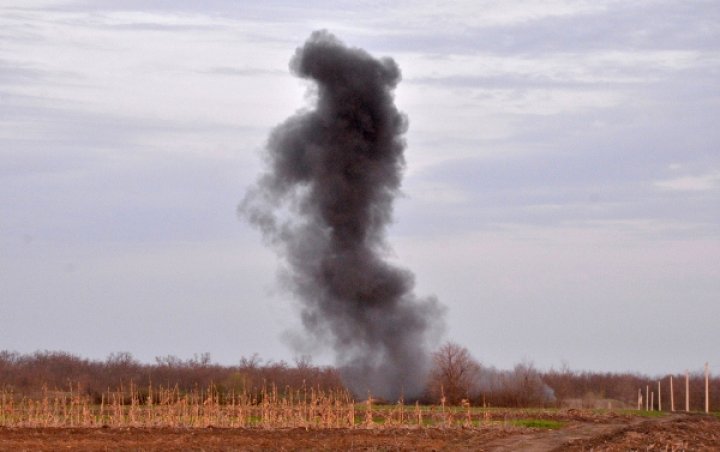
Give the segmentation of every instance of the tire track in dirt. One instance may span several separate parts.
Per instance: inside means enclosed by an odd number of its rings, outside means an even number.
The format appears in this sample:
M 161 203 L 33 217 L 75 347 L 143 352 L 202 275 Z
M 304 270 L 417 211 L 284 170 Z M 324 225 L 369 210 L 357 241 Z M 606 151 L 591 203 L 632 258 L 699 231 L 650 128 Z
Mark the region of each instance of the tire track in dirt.
M 520 434 L 493 441 L 483 446 L 483 450 L 501 452 L 519 451 L 534 452 L 548 452 L 562 449 L 563 445 L 573 442 L 584 440 L 608 434 L 631 427 L 629 425 L 637 424 L 636 419 L 629 422 L 602 424 L 574 423 L 559 430 L 536 432 Z
M 660 446 L 675 450 L 720 450 L 720 421 L 712 417 L 682 414 L 674 414 L 656 418 L 637 418 L 601 424 L 596 424 L 584 422 L 574 423 L 565 428 L 556 431 L 527 433 L 494 440 L 483 446 L 483 450 L 499 452 L 513 451 L 536 452 L 614 451 L 634 449 L 638 447 Z

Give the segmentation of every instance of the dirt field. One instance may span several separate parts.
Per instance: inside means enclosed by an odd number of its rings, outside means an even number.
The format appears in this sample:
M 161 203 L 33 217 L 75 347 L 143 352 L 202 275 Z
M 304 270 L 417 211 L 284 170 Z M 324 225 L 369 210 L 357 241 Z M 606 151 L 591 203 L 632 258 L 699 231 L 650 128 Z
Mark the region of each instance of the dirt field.
M 677 414 L 654 418 L 624 416 L 591 418 L 585 417 L 569 420 L 566 426 L 558 430 L 539 430 L 497 425 L 474 429 L 408 428 L 386 429 L 327 429 L 307 431 L 303 429 L 278 429 L 274 430 L 248 429 L 88 428 L 0 428 L 0 449 L 7 450 L 167 450 L 416 450 L 542 451 L 561 450 L 577 451 L 672 450 L 720 450 L 720 418 L 711 416 Z

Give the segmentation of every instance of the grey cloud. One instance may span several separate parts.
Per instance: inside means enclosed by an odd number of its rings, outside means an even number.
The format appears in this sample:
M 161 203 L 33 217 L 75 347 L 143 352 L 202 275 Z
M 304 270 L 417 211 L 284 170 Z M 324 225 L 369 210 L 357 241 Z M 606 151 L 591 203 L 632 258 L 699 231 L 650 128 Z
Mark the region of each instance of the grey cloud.
M 287 77 L 287 71 L 261 69 L 263 68 L 241 67 L 235 67 L 227 66 L 225 67 L 214 67 L 204 72 L 206 73 L 222 75 L 245 77 L 262 76 L 280 76 Z
M 45 83 L 56 84 L 73 83 L 80 79 L 79 75 L 70 71 L 51 71 L 28 64 L 20 60 L 12 60 L 0 59 L 0 86 L 34 84 L 40 82 Z
M 432 209 L 404 210 L 398 217 L 409 226 L 458 231 L 492 227 L 500 223 L 516 223 L 540 225 L 558 225 L 570 222 L 650 220 L 693 224 L 684 234 L 719 234 L 720 211 L 707 207 L 720 204 L 719 192 L 677 193 L 658 190 L 654 182 L 672 177 L 671 165 L 680 164 L 686 170 L 702 168 L 720 168 L 716 147 L 720 133 L 713 125 L 720 113 L 720 108 L 710 83 L 687 83 L 681 78 L 660 83 L 651 88 L 644 86 L 633 102 L 610 108 L 542 116 L 516 114 L 514 123 L 523 125 L 506 138 L 490 140 L 481 137 L 452 137 L 423 145 L 444 148 L 459 146 L 470 149 L 475 146 L 479 154 L 486 154 L 495 147 L 511 149 L 510 153 L 494 152 L 490 156 L 443 162 L 413 175 L 415 180 L 447 187 L 465 194 L 465 201 L 460 204 L 433 204 Z M 423 203 L 420 198 L 405 204 L 401 209 L 412 209 L 412 203 Z
M 115 24 L 105 25 L 107 24 L 99 25 L 99 27 L 132 32 L 137 31 L 154 31 L 163 32 L 168 31 L 172 32 L 193 31 L 199 30 L 204 31 L 216 30 L 224 27 L 220 27 L 217 25 L 200 25 L 178 24 L 167 24 L 147 22 L 139 22 L 137 23 Z
M 229 152 L 199 158 L 195 153 L 171 152 L 189 138 L 201 135 L 209 147 L 215 139 L 218 152 L 249 135 L 257 135 L 258 143 L 266 131 L 240 126 L 224 126 L 211 123 L 171 121 L 78 110 L 70 103 L 0 92 L 0 128 L 4 130 L 0 145 L 0 225 L 3 233 L 20 237 L 28 233 L 44 239 L 72 243 L 167 241 L 172 239 L 195 240 L 232 236 L 238 230 L 234 211 L 235 197 L 220 198 L 214 193 L 240 193 L 243 187 L 238 175 L 248 171 L 241 167 L 245 161 Z
M 207 0 L 201 3 L 191 0 L 177 0 L 170 2 L 149 2 L 142 0 L 68 0 L 43 9 L 62 11 L 145 11 L 158 12 L 177 11 L 191 13 L 205 13 L 209 12 L 219 17 L 235 17 L 239 16 L 273 18 L 281 20 L 296 20 L 301 17 L 316 17 L 317 13 L 323 11 L 343 11 L 348 13 L 367 11 L 367 7 L 357 2 L 340 2 L 324 0 L 306 2 L 301 5 L 294 1 L 278 0 L 270 0 L 262 2 L 238 2 L 231 0 Z
M 241 172 L 241 160 L 226 157 L 198 159 L 191 156 L 173 155 L 171 160 L 161 155 L 139 159 L 137 155 L 124 153 L 118 149 L 107 150 L 81 149 L 68 145 L 51 147 L 48 143 L 46 152 L 30 156 L 26 152 L 2 154 L 3 161 L 20 168 L 18 172 L 0 173 L 0 227 L 6 236 L 21 236 L 29 234 L 40 239 L 78 245 L 109 242 L 136 243 L 181 240 L 213 240 L 234 236 L 238 230 L 232 201 L 216 195 L 216 193 L 240 193 L 243 185 L 235 176 Z
M 493 50 L 505 52 L 569 52 L 580 51 L 584 52 L 613 49 L 642 50 L 665 49 L 719 49 L 720 30 L 716 25 L 720 19 L 719 9 L 707 1 L 703 6 L 686 2 L 674 2 L 635 4 L 629 2 L 596 14 L 553 17 L 509 27 L 496 27 L 474 30 L 470 36 L 480 47 L 487 46 Z
M 45 73 L 39 70 L 14 66 L 4 61 L 0 60 L 0 84 L 6 85 L 24 83 L 44 77 Z
M 414 77 L 406 80 L 407 84 L 427 85 L 445 88 L 470 88 L 503 89 L 521 88 L 526 89 L 563 89 L 578 90 L 600 88 L 630 88 L 638 82 L 620 81 L 592 81 L 552 79 L 544 76 L 530 75 L 524 76 L 512 74 L 505 74 L 496 76 L 479 76 Z
M 378 34 L 367 38 L 368 44 L 383 51 L 402 52 L 406 51 L 436 54 L 490 52 L 504 55 L 564 52 L 588 52 L 619 49 L 632 50 L 672 49 L 677 50 L 691 49 L 720 50 L 720 9 L 713 0 L 701 2 L 630 2 L 609 6 L 607 10 L 564 16 L 551 16 L 508 25 L 475 26 L 459 23 L 430 34 L 418 29 L 399 34 Z M 483 14 L 479 4 L 477 14 Z
M 101 0 L 97 1 L 67 1 L 44 9 L 59 11 L 103 12 L 128 11 L 203 13 L 211 11 L 213 15 L 238 19 L 271 21 L 277 23 L 296 23 L 301 19 L 334 18 L 338 20 L 355 20 L 362 26 L 368 19 L 373 18 L 373 34 L 357 36 L 363 45 L 385 52 L 416 51 L 441 54 L 456 53 L 495 52 L 505 54 L 555 52 L 583 52 L 612 49 L 696 49 L 717 50 L 720 46 L 720 9 L 713 0 L 688 2 L 666 1 L 615 3 L 595 12 L 560 16 L 550 16 L 509 25 L 491 26 L 474 26 L 457 19 L 444 28 L 428 33 L 418 28 L 407 28 L 400 33 L 383 34 L 383 30 L 392 28 L 379 26 L 377 14 L 372 15 L 367 5 L 353 2 L 343 4 L 322 1 L 308 2 L 300 6 L 293 2 L 277 1 L 254 3 L 215 0 L 199 3 L 187 0 L 165 3 L 150 3 L 139 0 Z M 118 27 L 129 29 L 148 29 L 152 30 L 175 29 L 175 25 L 153 24 L 126 24 Z M 482 14 L 482 4 L 478 4 L 477 14 Z M 23 8 L 13 8 L 9 11 L 23 11 Z M 381 14 L 379 23 L 393 18 L 384 19 Z

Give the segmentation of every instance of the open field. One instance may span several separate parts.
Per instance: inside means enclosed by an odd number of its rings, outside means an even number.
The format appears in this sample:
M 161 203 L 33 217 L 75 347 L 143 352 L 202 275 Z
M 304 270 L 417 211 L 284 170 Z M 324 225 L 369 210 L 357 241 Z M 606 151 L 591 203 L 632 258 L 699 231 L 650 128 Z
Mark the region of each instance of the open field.
M 689 413 L 666 413 L 620 410 L 530 409 L 390 405 L 354 404 L 332 395 L 312 394 L 311 403 L 275 399 L 268 393 L 264 402 L 246 405 L 213 405 L 206 399 L 178 399 L 174 403 L 141 405 L 131 400 L 129 406 L 118 404 L 100 407 L 83 403 L 81 398 L 65 399 L 66 405 L 52 401 L 23 402 L 10 406 L 7 399 L 2 411 L 4 427 L 0 427 L 0 450 L 268 450 L 481 450 L 494 451 L 607 450 L 720 450 L 720 416 Z M 229 416 L 230 410 L 247 409 L 245 418 Z M 172 412 L 178 407 L 185 409 L 186 417 Z
M 471 428 L 414 427 L 338 428 L 307 429 L 303 428 L 85 428 L 0 428 L 0 449 L 5 450 L 169 450 L 433 450 L 541 451 L 562 450 L 574 451 L 595 450 L 611 451 L 632 450 L 720 450 L 720 420 L 715 416 L 676 414 L 654 417 L 583 413 L 555 413 L 556 418 L 566 420 L 560 429 L 514 427 L 511 423 L 491 423 Z
M 596 384 L 600 391 L 581 398 L 564 398 L 562 403 L 531 408 L 509 408 L 485 406 L 485 398 L 471 400 L 461 399 L 455 407 L 441 397 L 438 404 L 397 402 L 387 403 L 373 399 L 358 401 L 346 390 L 335 384 L 323 384 L 321 379 L 307 385 L 304 378 L 281 386 L 273 383 L 283 372 L 276 372 L 273 379 L 253 378 L 252 374 L 241 374 L 245 378 L 219 379 L 222 383 L 195 384 L 196 378 L 183 380 L 183 384 L 157 384 L 137 385 L 132 381 L 103 390 L 90 378 L 65 386 L 40 383 L 21 385 L 23 379 L 10 379 L 0 391 L 0 450 L 408 450 L 494 450 L 498 451 L 603 450 L 720 450 L 720 413 L 705 415 L 697 412 L 700 396 L 694 398 L 693 412 L 637 411 L 629 401 L 605 397 L 612 385 Z M 194 364 L 180 368 L 194 374 L 214 369 Z M 251 380 L 264 382 L 260 386 L 246 384 Z M 144 381 L 173 380 L 148 377 Z M 636 384 L 631 384 L 629 391 L 634 396 Z M 302 375 L 314 375 L 307 368 Z M 217 374 L 208 372 L 205 379 Z

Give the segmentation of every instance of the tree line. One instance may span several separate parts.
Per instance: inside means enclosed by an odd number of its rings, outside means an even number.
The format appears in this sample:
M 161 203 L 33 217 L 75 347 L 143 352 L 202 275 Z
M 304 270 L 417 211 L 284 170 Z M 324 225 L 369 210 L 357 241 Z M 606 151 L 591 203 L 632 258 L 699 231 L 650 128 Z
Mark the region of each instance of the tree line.
M 8 391 L 28 397 L 40 397 L 45 390 L 64 391 L 73 388 L 100 401 L 104 392 L 134 385 L 142 396 L 143 388 L 149 385 L 175 388 L 183 392 L 210 388 L 221 394 L 255 393 L 273 386 L 282 392 L 287 388 L 320 388 L 326 391 L 344 389 L 339 374 L 333 367 L 315 366 L 306 358 L 299 359 L 292 365 L 282 361 L 265 361 L 256 354 L 241 358 L 237 365 L 230 366 L 213 363 L 209 353 L 200 354 L 185 360 L 171 355 L 155 358 L 155 364 L 142 363 L 126 352 L 110 354 L 105 361 L 85 359 L 62 351 L 39 351 L 29 355 L 0 350 L 0 391 Z
M 28 397 L 39 397 L 46 391 L 78 390 L 100 401 L 103 392 L 133 385 L 140 390 L 149 384 L 176 388 L 183 392 L 212 386 L 219 393 L 260 392 L 262 388 L 275 387 L 280 391 L 315 388 L 327 391 L 344 389 L 339 369 L 328 366 L 316 366 L 307 358 L 301 358 L 290 364 L 283 361 L 266 361 L 256 354 L 240 358 L 236 365 L 222 365 L 212 362 L 210 354 L 204 353 L 185 360 L 171 355 L 156 358 L 154 363 L 141 363 L 129 353 L 113 353 L 104 360 L 89 360 L 66 352 L 43 351 L 27 354 L 0 350 L 0 390 Z M 608 403 L 615 408 L 636 408 L 640 389 L 644 399 L 646 388 L 657 393 L 657 379 L 634 373 L 574 371 L 565 366 L 560 369 L 538 370 L 531 362 L 523 362 L 508 370 L 500 370 L 477 361 L 465 347 L 449 341 L 433 353 L 433 366 L 429 373 L 425 392 L 419 402 L 456 405 L 468 402 L 476 406 L 605 408 Z M 704 410 L 704 377 L 701 371 L 690 375 L 690 405 L 692 410 Z M 685 374 L 675 374 L 674 379 L 675 409 L 682 410 L 685 406 Z M 710 407 L 716 411 L 720 408 L 720 378 L 714 377 L 710 381 Z M 670 409 L 669 376 L 664 376 L 661 383 L 661 395 L 664 410 Z M 358 394 L 360 400 L 367 394 Z M 655 393 L 656 408 L 658 398 Z
M 669 410 L 671 398 L 669 380 L 670 375 L 655 377 L 627 372 L 623 373 L 580 371 L 574 371 L 564 364 L 560 370 L 539 371 L 529 362 L 520 363 L 510 370 L 500 370 L 483 365 L 471 356 L 469 349 L 449 341 L 433 353 L 433 368 L 430 374 L 428 391 L 431 400 L 439 400 L 444 397 L 449 404 L 458 404 L 466 400 L 476 405 L 480 404 L 510 407 L 544 407 L 567 406 L 581 408 L 638 408 L 638 390 L 643 397 L 642 406 L 644 410 L 647 391 L 654 392 L 654 407 L 658 409 L 658 381 L 660 381 L 660 395 L 663 410 Z M 690 409 L 694 411 L 704 411 L 705 384 L 704 373 L 697 370 L 689 375 L 689 387 Z M 676 411 L 684 410 L 685 405 L 685 374 L 672 374 L 674 384 L 673 393 Z M 717 412 L 720 408 L 720 378 L 714 377 L 709 380 L 711 409 Z

